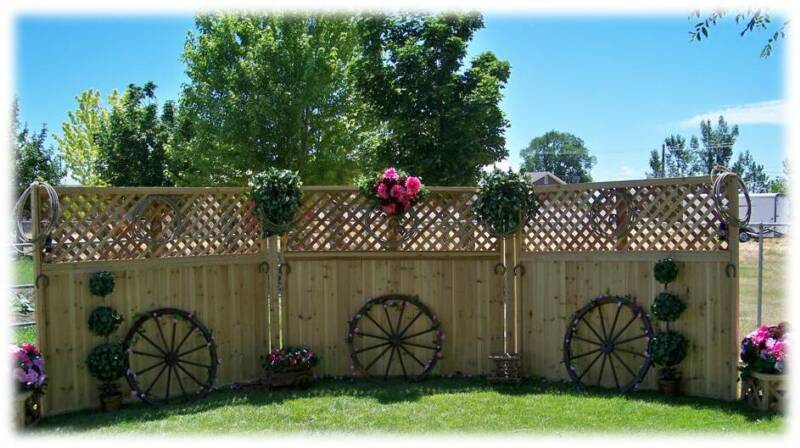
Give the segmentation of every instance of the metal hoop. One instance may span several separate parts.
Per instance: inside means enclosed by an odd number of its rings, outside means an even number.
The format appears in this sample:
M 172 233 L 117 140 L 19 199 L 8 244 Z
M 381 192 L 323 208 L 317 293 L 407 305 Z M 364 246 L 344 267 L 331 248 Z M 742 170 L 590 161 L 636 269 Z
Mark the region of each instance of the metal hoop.
M 525 268 L 522 264 L 518 264 L 513 268 L 512 272 L 514 276 L 521 275 L 519 276 L 524 276 L 526 271 L 525 272 Z
M 16 237 L 19 242 L 25 244 L 29 243 L 35 245 L 47 239 L 56 225 L 61 216 L 60 201 L 57 193 L 53 187 L 46 183 L 42 182 L 34 181 L 25 189 L 18 199 L 14 207 L 14 215 L 16 222 Z M 21 216 L 26 202 L 31 195 L 41 187 L 47 192 L 49 201 L 49 218 L 46 225 L 43 229 L 39 229 L 39 234 L 30 238 L 26 236 L 23 228 Z M 17 251 L 23 254 L 23 251 Z M 18 247 L 14 245 L 15 249 Z
M 507 270 L 506 266 L 502 263 L 497 263 L 494 268 L 494 271 L 496 275 L 504 275 L 507 271 Z
M 34 283 L 37 289 L 40 288 L 39 281 L 42 280 L 45 288 L 49 286 L 49 278 L 47 275 L 43 274 L 39 274 L 36 278 Z
M 715 165 L 710 174 L 711 181 L 713 188 L 714 208 L 727 225 L 736 225 L 741 228 L 748 225 L 751 217 L 752 207 L 750 196 L 746 186 L 742 180 L 737 174 L 726 167 L 719 165 Z M 742 190 L 747 206 L 747 210 L 743 219 L 740 219 L 732 213 L 725 209 L 722 205 L 723 200 L 726 196 L 725 191 L 725 178 L 733 177 L 738 186 Z
M 258 267 L 259 272 L 261 273 L 265 273 L 265 274 L 269 272 L 269 263 L 265 261 L 261 263 L 260 263 Z
M 601 196 L 595 197 L 590 207 L 589 215 L 592 232 L 601 237 L 608 239 L 619 239 L 629 231 L 632 226 L 637 215 L 637 211 L 633 205 L 633 197 L 626 189 L 610 188 L 611 189 L 601 190 Z M 610 233 L 601 231 L 601 224 L 611 216 L 618 216 L 619 212 L 614 215 L 608 212 L 602 217 L 603 206 L 609 203 L 609 196 L 619 198 L 615 201 L 614 206 L 622 205 L 624 214 L 622 221 L 615 223 Z M 615 207 L 614 212 L 618 211 Z
M 128 216 L 133 228 L 133 238 L 137 241 L 144 242 L 148 245 L 165 244 L 174 240 L 177 235 L 179 235 L 182 229 L 182 218 L 177 201 L 173 197 L 165 195 L 148 195 L 143 199 L 130 211 Z M 166 237 L 156 238 L 150 238 L 140 227 L 140 220 L 148 206 L 157 202 L 161 202 L 165 204 L 173 210 L 175 216 L 174 227 L 173 231 Z

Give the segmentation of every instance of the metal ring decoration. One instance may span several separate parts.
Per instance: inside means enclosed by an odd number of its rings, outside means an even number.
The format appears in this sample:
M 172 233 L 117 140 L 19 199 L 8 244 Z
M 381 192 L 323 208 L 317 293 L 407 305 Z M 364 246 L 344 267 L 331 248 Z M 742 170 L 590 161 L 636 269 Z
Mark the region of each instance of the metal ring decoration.
M 178 203 L 173 197 L 165 195 L 148 195 L 137 204 L 129 213 L 129 219 L 132 223 L 133 235 L 134 239 L 138 241 L 147 243 L 149 245 L 165 244 L 175 239 L 176 236 L 180 234 L 182 227 L 182 218 Z M 157 238 L 152 238 L 141 226 L 144 213 L 148 206 L 160 202 L 171 208 L 175 216 L 174 225 L 174 229 L 166 236 L 161 236 Z
M 258 265 L 258 269 L 260 273 L 265 273 L 265 274 L 269 273 L 269 263 L 265 261 Z
M 640 305 L 630 296 L 602 296 L 594 299 L 575 313 L 564 336 L 563 347 L 563 362 L 572 381 L 582 391 L 588 386 L 614 387 L 621 393 L 627 393 L 638 388 L 652 364 L 650 345 L 654 334 L 650 318 Z
M 349 321 L 347 340 L 354 371 L 369 379 L 387 379 L 391 376 L 401 376 L 406 379 L 420 380 L 430 373 L 442 355 L 444 335 L 441 329 L 441 325 L 435 314 L 415 296 L 391 294 L 369 299 Z
M 50 282 L 49 283 L 49 278 L 47 275 L 43 274 L 39 274 L 36 278 L 34 284 L 37 288 L 41 288 L 40 284 L 39 286 L 39 280 L 43 280 L 44 287 L 48 287 Z
M 126 378 L 132 393 L 143 401 L 153 405 L 168 403 L 172 399 L 188 400 L 202 397 L 212 390 L 220 362 L 213 337 L 210 331 L 190 312 L 174 308 L 159 308 L 142 315 L 133 323 L 122 344 L 126 354 Z
M 618 239 L 627 233 L 632 226 L 637 215 L 632 196 L 626 189 L 611 188 L 600 191 L 600 196 L 594 197 L 589 210 L 589 218 L 592 232 L 601 237 L 609 239 Z
M 55 189 L 47 183 L 35 181 L 26 188 L 17 200 L 14 207 L 14 215 L 16 223 L 16 242 L 24 245 L 28 243 L 36 244 L 47 239 L 56 225 L 61 216 L 60 201 L 57 193 Z M 47 194 L 49 202 L 48 213 L 48 217 L 45 227 L 39 229 L 39 234 L 33 238 L 26 237 L 22 217 L 26 202 L 38 188 L 43 188 Z M 24 252 L 17 249 L 20 254 Z M 18 245 L 14 245 L 15 249 Z
M 280 262 L 278 265 L 278 271 L 282 274 L 290 274 L 291 272 L 291 267 L 288 263 L 284 262 Z
M 748 225 L 751 217 L 752 207 L 750 196 L 746 186 L 742 180 L 736 173 L 721 165 L 715 165 L 710 174 L 711 182 L 713 187 L 714 207 L 717 212 L 726 224 L 731 225 L 736 225 L 741 228 Z M 740 219 L 723 206 L 723 201 L 726 197 L 726 180 L 732 178 L 744 195 L 747 206 L 747 210 L 743 219 Z
M 391 226 L 395 225 L 397 230 L 398 237 L 390 239 L 378 234 L 373 228 L 373 224 L 376 220 L 370 218 L 377 214 L 384 217 L 385 213 L 379 209 L 374 207 L 366 207 L 362 213 L 362 220 L 363 228 L 373 238 L 383 246 L 394 248 L 411 239 L 416 233 L 417 227 L 413 225 L 405 225 L 409 222 L 404 219 L 398 219 L 387 216 L 386 226 Z M 416 224 L 414 222 L 416 219 L 412 217 L 412 224 Z
M 512 272 L 514 276 L 521 275 L 519 276 L 524 276 L 525 274 L 525 268 L 522 264 L 518 264 L 513 268 Z
M 506 266 L 502 263 L 497 263 L 494 268 L 494 271 L 496 275 L 504 275 L 507 271 L 507 270 Z
M 732 278 L 736 278 L 736 265 L 733 263 L 728 263 L 726 266 L 726 276 L 729 278 L 734 277 Z

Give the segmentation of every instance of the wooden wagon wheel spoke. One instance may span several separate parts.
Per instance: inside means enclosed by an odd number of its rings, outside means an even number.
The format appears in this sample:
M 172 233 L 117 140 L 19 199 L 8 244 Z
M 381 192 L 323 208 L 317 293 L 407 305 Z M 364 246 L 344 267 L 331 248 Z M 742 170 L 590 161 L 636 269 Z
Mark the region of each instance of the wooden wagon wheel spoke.
M 431 350 L 438 350 L 438 348 L 437 347 L 424 345 L 410 342 L 406 341 L 402 341 L 401 345 L 407 345 L 420 348 Z
M 172 331 L 170 347 L 170 351 L 175 351 L 175 336 L 176 332 L 177 322 L 174 318 L 173 320 Z
M 163 355 L 158 355 L 146 352 L 144 352 L 136 350 L 131 350 L 132 353 L 138 354 L 144 356 L 160 359 L 163 359 Z
M 398 317 L 397 322 L 395 326 L 395 331 L 399 331 L 402 320 L 404 313 L 406 307 L 404 302 L 400 302 L 402 303 L 398 306 L 400 307 L 400 312 L 398 313 Z
M 616 388 L 620 390 L 620 386 L 615 366 L 613 362 L 613 358 L 609 357 L 608 356 L 609 363 L 611 367 Z
M 392 320 L 389 315 L 388 310 L 386 305 L 384 305 L 383 308 L 384 314 L 386 318 L 387 324 L 392 335 L 396 335 L 395 329 L 394 329 L 392 324 Z
M 429 328 L 429 329 L 418 332 L 411 335 L 401 337 L 400 340 L 405 340 L 429 333 L 437 330 L 437 328 Z
M 143 331 L 139 330 L 137 332 L 138 336 L 139 335 L 145 340 L 148 342 L 159 351 L 162 355 L 166 356 L 166 352 L 159 346 L 155 343 L 147 336 L 145 335 Z
M 628 353 L 632 355 L 644 358 L 646 358 L 646 355 L 635 351 L 622 348 L 618 347 L 615 348 L 615 350 L 623 352 Z
M 613 356 L 615 356 L 617 359 L 630 374 L 635 377 L 636 375 L 633 371 L 616 352 L 611 352 Z
M 394 356 L 395 352 L 397 349 L 396 345 L 391 347 L 391 352 L 387 364 L 384 375 L 384 380 L 388 379 L 389 374 Z
M 598 384 L 602 384 L 602 380 L 605 367 L 608 355 L 607 353 L 603 353 L 603 359 L 601 363 L 600 371 L 598 375 L 598 379 L 597 382 Z
M 591 344 L 598 346 L 600 346 L 603 344 L 602 343 L 595 341 L 590 340 L 576 335 L 573 335 L 572 338 L 575 339 Z
M 602 307 L 598 307 L 597 310 L 600 317 L 601 328 L 603 335 L 602 341 L 607 341 L 609 337 L 609 334 L 607 333 Z
M 592 326 L 588 321 L 589 320 L 584 320 L 580 321 L 582 322 L 591 330 L 593 334 L 597 337 L 598 341 L 604 342 L 605 340 L 604 338 L 599 335 L 599 334 Z
M 426 365 L 421 361 L 411 352 L 402 345 L 399 345 L 400 349 L 404 351 L 416 361 L 419 365 L 424 367 Z
M 182 364 L 186 364 L 204 368 L 211 368 L 211 365 L 208 365 L 182 359 L 177 360 L 177 363 Z
M 382 347 L 391 344 L 388 342 L 378 344 L 374 345 L 364 348 L 354 351 L 353 354 L 363 353 L 364 352 L 372 350 L 376 348 Z
M 163 373 L 167 368 L 168 367 L 166 363 L 164 363 L 162 368 L 150 384 L 148 388 L 145 391 L 145 395 L 148 395 Z
M 592 360 L 588 366 L 578 378 L 579 380 L 583 378 L 591 369 L 591 368 L 603 354 L 604 353 L 600 353 Z
M 203 344 L 194 348 L 177 354 L 176 357 L 181 358 L 187 355 L 195 352 L 208 347 L 208 345 L 207 344 Z
M 188 376 L 198 385 L 202 387 L 206 387 L 206 385 L 199 380 L 179 363 L 178 362 L 175 366 L 181 370 Z
M 359 336 L 364 336 L 379 339 L 388 341 L 389 339 L 388 337 L 375 335 L 367 333 L 362 332 L 359 330 L 360 331 L 353 333 Z
M 174 349 L 175 352 L 181 351 L 180 350 L 185 342 L 191 334 L 195 331 L 196 327 L 190 327 L 189 329 L 179 343 Z
M 616 327 L 622 308 L 623 308 L 621 303 L 618 303 L 614 319 L 610 330 L 609 331 L 609 335 L 613 337 Z
M 397 353 L 398 359 L 400 363 L 404 378 L 407 378 L 408 376 L 404 363 L 402 355 L 402 351 L 398 348 Z
M 400 336 L 403 336 L 423 313 L 420 309 L 415 316 L 406 326 L 402 332 L 400 332 Z
M 376 325 L 386 336 L 390 337 L 393 335 L 389 332 L 388 332 L 370 316 L 368 313 L 368 312 L 363 315 L 366 317 Z
M 595 353 L 602 351 L 602 349 L 595 349 L 595 350 L 577 355 L 571 357 L 572 360 L 578 359 L 583 357 L 588 356 Z
M 368 370 L 393 346 L 389 345 L 366 367 L 366 370 Z
M 635 313 L 633 316 L 623 328 L 622 330 L 613 337 L 611 338 L 612 342 L 616 342 L 616 341 L 621 335 L 625 333 L 625 332 L 630 326 L 639 316 L 638 317 Z
M 155 324 L 158 330 L 161 339 L 163 343 L 166 350 L 169 350 L 169 345 L 167 342 L 160 324 L 159 318 L 157 316 L 155 319 Z
M 134 372 L 137 376 L 147 372 L 155 368 L 164 364 L 163 358 L 161 361 L 154 364 L 140 371 Z
M 641 334 L 643 335 L 640 335 L 628 338 L 621 341 L 614 341 L 615 345 L 619 345 L 637 340 L 640 339 L 645 338 L 648 336 L 645 334 Z
M 175 368 L 175 377 L 179 386 L 181 390 L 182 395 L 185 397 L 187 394 L 179 374 L 178 375 L 177 368 Z
M 168 402 L 170 397 L 170 391 L 172 375 L 173 369 L 174 369 L 172 365 L 169 365 L 168 368 L 166 385 L 165 402 Z

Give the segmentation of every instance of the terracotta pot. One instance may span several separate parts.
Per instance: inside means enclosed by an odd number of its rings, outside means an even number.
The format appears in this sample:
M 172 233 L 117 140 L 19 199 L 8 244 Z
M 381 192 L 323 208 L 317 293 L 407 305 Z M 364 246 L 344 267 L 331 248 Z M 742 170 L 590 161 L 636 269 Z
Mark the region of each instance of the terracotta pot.
M 265 385 L 270 388 L 285 387 L 290 387 L 305 388 L 309 387 L 313 379 L 313 369 L 305 369 L 307 370 L 302 370 L 283 372 L 275 372 L 267 371 Z
M 682 395 L 681 384 L 681 379 L 658 379 L 658 388 L 659 392 L 665 395 L 674 397 Z
M 100 396 L 100 404 L 101 410 L 106 412 L 115 411 L 121 408 L 122 404 L 122 394 L 120 393 L 110 396 Z

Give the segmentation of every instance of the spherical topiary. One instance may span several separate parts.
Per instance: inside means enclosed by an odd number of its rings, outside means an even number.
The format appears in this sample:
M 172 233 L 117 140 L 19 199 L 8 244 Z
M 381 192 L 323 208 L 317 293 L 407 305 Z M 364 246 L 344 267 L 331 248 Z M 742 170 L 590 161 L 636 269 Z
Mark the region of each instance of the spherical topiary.
M 667 322 L 675 321 L 682 313 L 686 308 L 686 304 L 676 295 L 666 291 L 663 291 L 656 296 L 651 307 L 651 312 L 656 319 Z
M 510 170 L 506 172 L 497 170 L 487 173 L 482 173 L 480 178 L 478 195 L 473 205 L 474 212 L 479 222 L 490 228 L 493 234 L 500 236 L 504 236 L 516 233 L 535 212 L 538 206 L 537 198 L 529 181 L 521 175 Z
M 685 336 L 675 331 L 658 332 L 651 341 L 651 358 L 656 364 L 664 366 L 673 366 L 678 364 L 686 357 L 688 348 L 688 341 Z
M 99 336 L 107 336 L 113 333 L 120 325 L 124 319 L 117 311 L 110 307 L 106 306 L 102 306 L 94 309 L 90 315 L 88 323 L 89 329 L 95 334 Z
M 100 271 L 92 273 L 89 283 L 90 292 L 94 295 L 104 297 L 109 294 L 114 290 L 114 274 L 108 271 Z
M 250 180 L 250 196 L 254 205 L 253 212 L 261 222 L 264 236 L 278 235 L 288 230 L 302 202 L 303 195 L 301 178 L 298 173 L 288 170 L 281 170 L 270 166 L 266 171 L 255 174 Z
M 667 257 L 657 261 L 654 267 L 654 276 L 657 281 L 663 284 L 667 284 L 675 280 L 678 274 L 678 266 L 672 258 Z
M 106 343 L 97 346 L 87 355 L 86 363 L 89 373 L 95 378 L 104 382 L 114 381 L 124 376 L 126 369 L 125 356 L 122 344 Z

